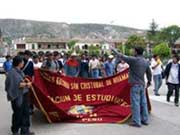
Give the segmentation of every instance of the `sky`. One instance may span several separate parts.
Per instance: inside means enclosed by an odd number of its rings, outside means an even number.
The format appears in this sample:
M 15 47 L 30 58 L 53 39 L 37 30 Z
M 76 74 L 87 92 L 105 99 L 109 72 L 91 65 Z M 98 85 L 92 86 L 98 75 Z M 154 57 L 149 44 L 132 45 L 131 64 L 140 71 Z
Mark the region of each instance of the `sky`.
M 167 27 L 167 26 L 177 24 L 175 25 L 180 25 L 180 0 L 0 0 L 0 18 L 3 19 L 11 18 L 14 19 L 23 19 L 43 21 L 63 22 L 70 23 L 97 23 L 110 24 L 130 27 L 142 29 L 148 29 L 151 22 L 153 18 L 160 28 Z

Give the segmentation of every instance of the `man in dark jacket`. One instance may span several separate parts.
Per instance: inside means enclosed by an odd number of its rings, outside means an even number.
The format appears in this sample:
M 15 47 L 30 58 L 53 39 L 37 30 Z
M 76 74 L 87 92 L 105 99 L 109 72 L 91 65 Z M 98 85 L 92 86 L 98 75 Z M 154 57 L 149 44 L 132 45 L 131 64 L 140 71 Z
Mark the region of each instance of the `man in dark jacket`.
M 150 87 L 151 81 L 152 76 L 148 61 L 143 57 L 143 48 L 139 47 L 135 47 L 137 48 L 134 48 L 134 56 L 127 56 L 120 53 L 114 48 L 112 48 L 112 51 L 116 54 L 123 60 L 129 64 L 129 83 L 132 85 L 130 93 L 131 105 L 132 117 L 132 121 L 130 124 L 130 126 L 141 127 L 141 124 L 146 125 L 148 125 L 148 116 L 147 101 L 145 93 L 145 87 Z M 145 86 L 145 82 L 144 77 L 145 73 L 147 75 L 147 79 L 148 81 L 147 86 Z
M 11 102 L 11 106 L 13 111 L 12 120 L 12 125 L 11 130 L 13 134 L 14 135 L 19 135 L 19 130 L 21 130 L 21 135 L 34 135 L 34 133 L 32 133 L 29 131 L 30 123 L 29 102 L 28 97 L 29 88 L 30 88 L 32 84 L 24 78 L 24 74 L 21 69 L 24 65 L 23 58 L 19 57 L 21 56 L 17 56 L 13 58 L 13 68 L 12 70 L 8 72 L 5 83 L 5 89 L 7 93 L 7 97 L 10 102 Z
M 179 106 L 179 96 L 180 80 L 180 64 L 177 62 L 179 62 L 179 58 L 178 55 L 174 55 L 173 57 L 173 61 L 169 63 L 166 67 L 165 72 L 166 80 L 168 88 L 167 99 L 168 102 L 170 102 L 170 97 L 172 96 L 173 92 L 174 89 L 175 91 L 175 98 L 174 103 L 175 101 L 175 106 Z

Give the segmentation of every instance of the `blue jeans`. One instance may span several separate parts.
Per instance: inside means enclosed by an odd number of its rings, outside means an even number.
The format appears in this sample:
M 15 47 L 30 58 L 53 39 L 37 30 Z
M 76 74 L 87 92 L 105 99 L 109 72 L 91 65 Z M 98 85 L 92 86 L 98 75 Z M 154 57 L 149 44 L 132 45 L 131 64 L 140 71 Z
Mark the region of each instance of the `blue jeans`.
M 158 94 L 160 88 L 162 84 L 162 75 L 160 74 L 156 75 L 153 75 L 154 85 L 154 90 L 155 94 Z
M 131 105 L 132 117 L 132 121 L 139 125 L 141 125 L 141 122 L 145 122 L 148 123 L 148 116 L 147 101 L 145 91 L 145 89 L 143 85 L 140 85 L 136 84 L 138 85 L 133 85 L 131 88 L 130 99 L 131 97 Z
M 94 79 L 98 79 L 99 77 L 99 69 L 92 69 L 91 72 L 91 77 Z

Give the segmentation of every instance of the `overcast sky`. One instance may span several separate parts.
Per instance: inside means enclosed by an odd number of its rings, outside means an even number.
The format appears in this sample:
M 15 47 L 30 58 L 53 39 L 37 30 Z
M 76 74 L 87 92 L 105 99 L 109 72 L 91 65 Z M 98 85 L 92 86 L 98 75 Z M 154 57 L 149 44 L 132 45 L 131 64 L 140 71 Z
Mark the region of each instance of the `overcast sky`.
M 180 0 L 0 0 L 0 18 L 8 18 L 25 19 L 47 21 L 51 21 L 73 23 L 99 23 L 112 24 L 132 27 L 136 28 L 147 29 L 149 28 L 149 24 L 153 18 L 154 18 L 161 28 L 170 25 L 175 24 L 180 25 Z

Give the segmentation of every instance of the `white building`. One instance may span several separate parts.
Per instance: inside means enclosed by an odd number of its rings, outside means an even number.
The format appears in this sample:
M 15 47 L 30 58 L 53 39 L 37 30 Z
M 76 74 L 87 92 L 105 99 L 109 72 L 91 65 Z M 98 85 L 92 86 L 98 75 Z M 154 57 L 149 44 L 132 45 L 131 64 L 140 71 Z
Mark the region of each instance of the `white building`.
M 16 52 L 21 51 L 28 50 L 33 51 L 37 51 L 35 52 L 40 51 L 52 51 L 56 50 L 61 51 L 67 51 L 68 49 L 67 40 L 63 40 L 58 38 L 30 38 L 22 37 L 24 38 L 20 38 L 12 40 L 12 42 L 14 49 Z

